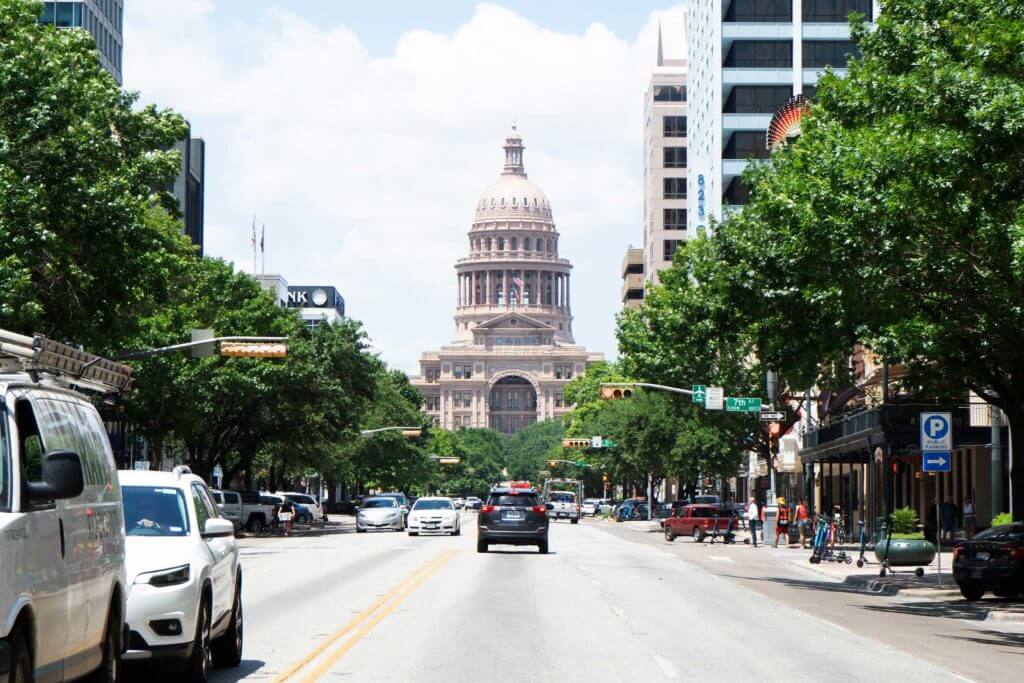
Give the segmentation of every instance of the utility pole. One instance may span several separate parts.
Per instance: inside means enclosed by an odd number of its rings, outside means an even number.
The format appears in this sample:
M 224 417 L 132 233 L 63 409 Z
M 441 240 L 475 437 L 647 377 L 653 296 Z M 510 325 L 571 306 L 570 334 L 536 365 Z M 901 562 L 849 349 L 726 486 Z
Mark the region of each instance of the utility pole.
M 1001 412 L 999 407 L 989 404 L 991 432 L 991 504 L 993 517 L 1001 512 L 1003 507 L 1002 494 L 1002 475 L 1003 471 L 1002 460 L 1001 431 Z

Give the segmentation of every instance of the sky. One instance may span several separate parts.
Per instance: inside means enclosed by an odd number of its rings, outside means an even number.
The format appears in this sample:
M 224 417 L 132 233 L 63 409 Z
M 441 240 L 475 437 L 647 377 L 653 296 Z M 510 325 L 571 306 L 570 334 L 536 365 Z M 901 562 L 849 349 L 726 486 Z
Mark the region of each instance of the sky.
M 456 291 L 455 261 L 469 253 L 468 233 L 478 196 L 502 173 L 504 139 L 515 119 L 524 141 L 526 171 L 551 200 L 562 256 L 574 262 L 572 300 L 576 343 L 615 357 L 614 316 L 620 310 L 621 262 L 627 246 L 642 244 L 642 160 L 643 98 L 655 62 L 658 25 L 662 25 L 665 56 L 684 56 L 682 5 L 634 0 L 523 0 L 514 2 L 289 0 L 130 0 L 125 8 L 124 87 L 140 92 L 142 102 L 172 108 L 190 119 L 192 135 L 206 140 L 205 253 L 232 261 L 238 269 L 252 272 L 251 225 L 266 226 L 265 273 L 279 273 L 292 285 L 335 285 L 346 300 L 346 314 L 363 322 L 374 349 L 390 366 L 417 373 L 419 354 L 452 342 Z

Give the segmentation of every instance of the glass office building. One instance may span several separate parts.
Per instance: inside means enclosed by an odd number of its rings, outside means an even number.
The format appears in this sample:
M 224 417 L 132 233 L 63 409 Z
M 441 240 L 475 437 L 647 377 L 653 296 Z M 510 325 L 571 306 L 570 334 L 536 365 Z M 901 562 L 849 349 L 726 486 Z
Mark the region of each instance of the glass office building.
M 124 0 L 65 0 L 65 1 L 45 1 L 40 23 L 63 28 L 84 28 L 93 36 L 99 51 L 102 66 L 112 74 L 118 84 L 122 85 L 123 18 Z

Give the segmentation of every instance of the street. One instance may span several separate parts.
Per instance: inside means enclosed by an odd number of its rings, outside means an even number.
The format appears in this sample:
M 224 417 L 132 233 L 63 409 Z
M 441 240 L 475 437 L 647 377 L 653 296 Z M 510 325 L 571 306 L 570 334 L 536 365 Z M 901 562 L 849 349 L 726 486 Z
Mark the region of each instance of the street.
M 655 534 L 637 534 L 627 526 L 588 520 L 577 526 L 552 523 L 550 555 L 540 555 L 532 548 L 499 548 L 484 556 L 475 552 L 475 514 L 464 514 L 462 537 L 417 537 L 387 532 L 355 535 L 349 521 L 293 538 L 247 539 L 241 541 L 245 576 L 246 641 L 241 669 L 216 670 L 212 680 L 312 681 L 341 676 L 354 680 L 392 681 L 460 679 L 541 680 L 708 680 L 713 678 L 802 681 L 888 679 L 897 671 L 904 681 L 993 680 L 1020 664 L 1020 636 L 992 637 L 958 619 L 899 610 L 883 621 L 876 612 L 895 600 L 831 590 L 814 573 L 772 562 L 765 550 L 679 542 L 668 546 Z M 977 642 L 966 656 L 966 638 Z M 926 641 L 913 651 L 914 637 Z

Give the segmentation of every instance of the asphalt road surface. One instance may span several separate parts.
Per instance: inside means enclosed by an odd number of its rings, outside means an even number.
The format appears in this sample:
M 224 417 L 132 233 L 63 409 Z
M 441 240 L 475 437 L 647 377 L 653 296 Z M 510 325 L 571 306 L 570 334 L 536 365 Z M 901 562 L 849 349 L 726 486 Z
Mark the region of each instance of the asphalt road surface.
M 242 539 L 246 637 L 242 667 L 215 670 L 213 681 L 257 680 L 302 683 L 317 681 L 657 681 L 661 680 L 802 681 L 950 681 L 976 678 L 962 667 L 942 665 L 876 639 L 874 632 L 844 627 L 841 613 L 815 607 L 850 597 L 825 591 L 812 601 L 801 587 L 787 587 L 806 597 L 795 607 L 784 593 L 759 590 L 735 570 L 750 548 L 728 548 L 735 558 L 724 573 L 690 558 L 680 543 L 662 546 L 653 539 L 603 523 L 551 524 L 551 554 L 539 556 L 533 548 L 498 547 L 486 555 L 475 552 L 475 515 L 466 513 L 462 537 L 409 537 L 403 533 L 352 534 L 351 526 L 334 527 L 293 538 Z M 1021 669 L 1022 647 L 960 642 L 955 646 L 980 658 L 990 651 L 1012 663 L 1001 678 Z M 772 583 L 779 592 L 788 586 Z

